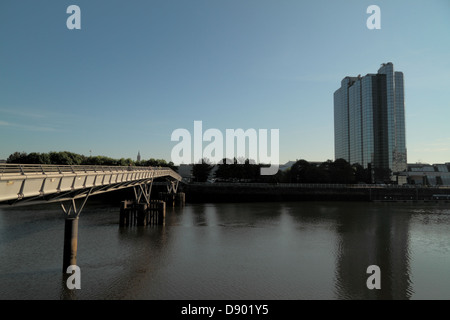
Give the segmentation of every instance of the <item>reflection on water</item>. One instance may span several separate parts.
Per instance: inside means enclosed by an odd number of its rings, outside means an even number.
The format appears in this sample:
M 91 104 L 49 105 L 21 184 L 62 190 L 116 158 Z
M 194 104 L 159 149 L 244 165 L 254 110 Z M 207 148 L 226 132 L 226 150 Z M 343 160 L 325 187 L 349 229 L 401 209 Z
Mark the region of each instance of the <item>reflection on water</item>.
M 337 243 L 336 282 L 336 289 L 337 297 L 341 299 L 410 299 L 412 292 L 409 274 L 409 226 L 410 214 L 404 213 L 400 207 L 384 205 L 386 206 L 369 206 L 362 212 L 358 209 L 349 208 L 347 212 L 339 215 L 336 219 L 338 229 L 339 239 Z M 381 290 L 367 290 L 366 279 L 371 275 L 366 273 L 367 267 L 371 265 L 376 265 L 380 267 L 381 273 Z
M 444 204 L 406 204 L 330 202 L 203 204 L 188 205 L 182 209 L 167 209 L 165 226 L 118 228 L 118 207 L 101 203 L 90 202 L 79 220 L 78 264 L 81 269 L 81 290 L 71 291 L 65 288 L 66 277 L 61 273 L 64 221 L 58 205 L 0 209 L 0 299 L 415 299 L 450 299 L 450 280 L 446 277 L 450 266 L 450 208 Z M 369 276 L 366 271 L 371 264 L 381 268 L 381 290 L 369 290 L 365 284 Z

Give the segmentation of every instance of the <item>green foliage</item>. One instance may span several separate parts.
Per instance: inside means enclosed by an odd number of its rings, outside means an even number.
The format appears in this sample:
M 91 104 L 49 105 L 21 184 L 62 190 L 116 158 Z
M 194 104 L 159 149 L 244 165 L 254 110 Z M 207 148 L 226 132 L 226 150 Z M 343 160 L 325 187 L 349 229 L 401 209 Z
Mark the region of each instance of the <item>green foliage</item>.
M 157 159 L 151 158 L 148 160 L 142 160 L 138 162 L 135 162 L 135 165 L 138 166 L 142 166 L 161 167 L 168 167 L 177 172 L 178 168 L 176 167 L 172 161 L 168 162 L 166 160 L 162 159 Z
M 70 165 L 81 165 L 85 157 L 71 152 L 65 151 L 62 152 L 50 152 L 49 154 L 50 162 L 51 164 Z
M 167 163 L 165 160 L 157 159 L 143 160 L 138 163 L 129 158 L 114 159 L 106 156 L 92 156 L 86 157 L 86 156 L 66 151 L 58 152 L 52 152 L 46 153 L 37 153 L 33 152 L 29 154 L 22 152 L 15 152 L 8 157 L 7 163 L 26 164 L 42 164 L 65 165 L 87 165 L 110 166 L 124 166 L 133 165 L 131 166 L 139 165 L 144 166 L 167 167 L 176 168 L 172 162 Z

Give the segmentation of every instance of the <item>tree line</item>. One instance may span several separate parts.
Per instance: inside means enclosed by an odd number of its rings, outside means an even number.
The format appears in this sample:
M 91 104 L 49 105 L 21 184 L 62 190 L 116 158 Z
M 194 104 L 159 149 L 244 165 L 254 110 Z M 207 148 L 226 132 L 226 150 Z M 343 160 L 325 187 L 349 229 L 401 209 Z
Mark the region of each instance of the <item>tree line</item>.
M 270 183 L 336 183 L 343 184 L 366 183 L 370 184 L 372 180 L 370 168 L 364 168 L 358 164 L 350 164 L 345 159 L 328 160 L 319 164 L 315 163 L 311 163 L 303 159 L 295 162 L 291 167 L 284 171 L 278 170 L 278 173 L 274 175 L 260 175 L 261 168 L 268 165 L 260 164 L 256 164 L 248 159 L 244 161 L 235 159 L 228 161 L 223 160 L 223 164 L 211 165 L 207 159 L 202 159 L 202 162 L 193 165 L 192 172 L 193 180 L 197 182 L 205 182 L 210 178 L 212 170 L 214 170 L 213 178 L 220 182 L 247 182 Z M 147 160 L 136 161 L 129 158 L 124 158 L 116 159 L 104 156 L 87 156 L 67 151 L 60 152 L 38 153 L 15 152 L 7 158 L 7 163 L 24 164 L 82 165 L 121 166 L 142 166 L 169 167 L 178 172 L 178 169 L 172 161 L 168 162 L 163 159 L 157 159 L 151 158 Z
M 310 163 L 305 160 L 299 160 L 283 173 L 283 178 L 284 182 L 299 183 L 333 183 L 338 184 L 371 183 L 371 174 L 369 168 L 363 168 L 363 166 L 357 163 L 353 164 L 348 163 L 345 159 L 337 159 L 334 161 L 328 160 L 317 165 L 317 164 Z
M 194 165 L 192 171 L 194 181 L 199 182 L 205 182 L 210 177 L 212 170 L 216 167 L 213 177 L 219 182 L 261 182 L 284 183 L 325 183 L 344 184 L 365 183 L 369 184 L 372 180 L 371 175 L 370 168 L 364 168 L 358 164 L 352 165 L 343 159 L 329 160 L 318 164 L 309 162 L 303 159 L 295 162 L 291 167 L 284 171 L 278 170 L 278 173 L 272 176 L 265 176 L 260 174 L 260 168 L 265 165 L 252 163 L 248 159 L 242 164 L 235 160 L 230 164 L 225 163 L 213 165 L 208 163 L 207 159 L 203 159 L 202 162 Z
M 167 162 L 163 159 L 155 159 L 151 158 L 147 160 L 136 161 L 129 158 L 124 158 L 116 159 L 104 156 L 87 156 L 67 151 L 62 151 L 60 152 L 38 153 L 34 152 L 30 153 L 22 152 L 15 152 L 8 157 L 6 162 L 13 164 L 41 164 L 64 165 L 89 165 L 112 166 L 144 166 L 165 167 L 169 167 L 173 169 L 177 169 L 172 162 Z
M 248 159 L 244 161 L 238 161 L 236 158 L 227 162 L 225 158 L 223 161 L 224 164 L 211 165 L 207 159 L 202 159 L 201 163 L 194 164 L 192 171 L 193 178 L 195 182 L 205 182 L 209 177 L 211 172 L 214 168 L 216 166 L 214 177 L 217 181 L 229 182 L 231 181 L 238 182 L 270 182 L 272 178 L 264 178 L 270 176 L 260 176 L 260 168 L 265 165 L 251 163 Z

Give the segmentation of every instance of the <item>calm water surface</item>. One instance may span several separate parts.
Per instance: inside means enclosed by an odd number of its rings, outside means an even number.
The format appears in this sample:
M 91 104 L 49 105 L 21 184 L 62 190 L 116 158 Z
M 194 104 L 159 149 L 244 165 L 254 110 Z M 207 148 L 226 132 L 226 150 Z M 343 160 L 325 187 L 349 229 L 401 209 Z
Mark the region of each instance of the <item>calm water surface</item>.
M 63 280 L 62 269 L 64 219 L 60 206 L 54 205 L 0 209 L 0 299 L 450 299 L 450 204 L 418 204 L 327 202 L 213 204 L 190 204 L 181 209 L 167 209 L 165 226 L 118 228 L 119 208 L 90 200 L 80 216 L 77 265 L 81 268 L 81 290 L 67 291 Z M 379 265 L 381 272 L 381 290 L 367 290 L 366 281 L 369 276 L 366 272 L 368 265 Z

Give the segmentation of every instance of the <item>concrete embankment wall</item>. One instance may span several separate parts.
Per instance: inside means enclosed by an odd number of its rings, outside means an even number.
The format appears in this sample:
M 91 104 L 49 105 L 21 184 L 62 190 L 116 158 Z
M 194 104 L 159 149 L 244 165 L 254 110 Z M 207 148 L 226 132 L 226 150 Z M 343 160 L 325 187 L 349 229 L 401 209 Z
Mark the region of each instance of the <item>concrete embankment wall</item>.
M 389 187 L 376 186 L 342 185 L 314 185 L 243 183 L 195 183 L 191 184 L 180 184 L 178 191 L 185 193 L 186 203 L 225 202 L 301 201 L 436 201 L 435 195 L 443 195 L 441 202 L 446 202 L 450 203 L 450 187 L 431 188 L 429 187 L 399 187 L 395 186 Z M 134 199 L 133 189 L 129 188 L 93 197 L 94 198 L 104 198 L 105 201 L 115 202 L 120 207 L 120 201 L 125 200 Z M 165 185 L 153 185 L 151 200 L 159 199 L 159 192 L 167 191 Z
M 449 195 L 439 201 L 450 201 L 450 188 L 406 187 L 389 186 L 383 187 L 378 186 L 338 185 L 299 185 L 277 184 L 254 184 L 248 183 L 244 184 L 236 183 L 197 183 L 191 184 L 183 185 L 182 189 L 186 194 L 186 202 L 240 202 L 263 201 L 436 201 L 435 195 Z

